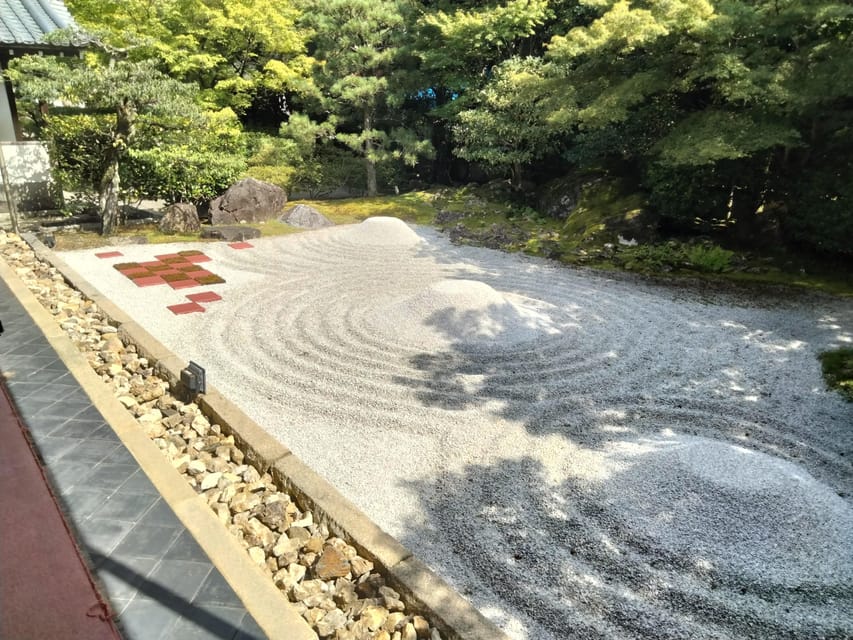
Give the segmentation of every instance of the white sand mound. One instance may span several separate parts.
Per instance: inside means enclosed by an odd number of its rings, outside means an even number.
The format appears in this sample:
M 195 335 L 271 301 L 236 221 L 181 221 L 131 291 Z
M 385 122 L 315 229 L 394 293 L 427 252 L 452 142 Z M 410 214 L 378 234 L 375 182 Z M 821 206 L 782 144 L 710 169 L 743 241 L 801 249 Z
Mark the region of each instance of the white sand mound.
M 629 528 L 669 551 L 691 557 L 715 569 L 756 582 L 793 586 L 814 581 L 827 585 L 853 583 L 853 512 L 834 491 L 816 480 L 798 465 L 746 448 L 705 438 L 682 435 L 649 439 L 620 446 L 619 462 L 628 462 L 627 481 L 604 481 L 604 497 L 609 511 L 622 517 Z
M 422 241 L 420 237 L 404 222 L 396 218 L 390 217 L 378 216 L 366 219 L 361 224 L 350 227 L 344 232 L 346 239 L 354 243 L 365 245 L 396 246 L 404 247 L 416 245 Z
M 539 307 L 545 307 L 544 303 L 534 306 L 533 301 L 497 291 L 483 282 L 461 279 L 448 279 L 435 282 L 416 294 L 401 299 L 381 308 L 372 316 L 372 323 L 378 330 L 417 344 L 428 342 L 436 344 L 477 345 L 491 344 L 497 347 L 541 339 L 544 335 L 554 335 L 560 332 L 552 318 Z

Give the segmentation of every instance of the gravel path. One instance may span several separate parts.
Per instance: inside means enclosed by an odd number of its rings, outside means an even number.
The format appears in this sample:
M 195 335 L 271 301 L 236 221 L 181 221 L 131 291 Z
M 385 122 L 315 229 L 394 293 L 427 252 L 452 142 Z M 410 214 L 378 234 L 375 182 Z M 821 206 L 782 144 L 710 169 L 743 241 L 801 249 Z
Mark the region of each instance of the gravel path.
M 255 249 L 237 251 L 222 243 L 201 247 L 214 260 L 205 265 L 228 282 L 210 287 L 224 297 L 201 314 L 174 316 L 164 307 L 184 301 L 184 293 L 161 286 L 140 289 L 110 267 L 113 262 L 144 259 L 197 245 L 120 247 L 125 257 L 102 261 L 91 251 L 64 253 L 63 258 L 174 351 L 207 367 L 208 379 L 388 531 L 436 569 L 513 637 L 534 640 L 569 638 L 850 638 L 853 631 L 853 406 L 824 390 L 815 354 L 828 347 L 853 341 L 853 304 L 849 301 L 813 298 L 750 300 L 661 287 L 569 269 L 517 255 L 452 245 L 436 232 L 377 217 L 359 225 L 254 241 Z

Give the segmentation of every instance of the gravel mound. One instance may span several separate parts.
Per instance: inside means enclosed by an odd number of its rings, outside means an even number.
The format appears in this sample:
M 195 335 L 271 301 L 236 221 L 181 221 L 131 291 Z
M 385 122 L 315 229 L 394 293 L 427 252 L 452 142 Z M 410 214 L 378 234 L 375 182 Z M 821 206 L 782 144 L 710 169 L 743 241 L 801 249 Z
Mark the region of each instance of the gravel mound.
M 358 244 L 386 246 L 401 246 L 406 247 L 415 245 L 421 242 L 421 238 L 404 222 L 396 218 L 379 216 L 368 218 L 358 225 L 346 229 L 344 239 Z
M 560 330 L 551 317 L 540 309 L 546 305 L 497 291 L 489 285 L 479 281 L 460 279 L 446 279 L 431 284 L 419 292 L 378 308 L 370 319 L 372 326 L 390 341 L 399 341 L 425 348 L 445 348 L 452 345 L 459 347 L 500 348 L 559 334 Z
M 454 585 L 514 638 L 532 640 L 575 638 L 853 638 L 853 581 L 850 564 L 853 475 L 853 406 L 824 389 L 816 354 L 834 345 L 853 343 L 853 301 L 830 299 L 741 300 L 562 268 L 540 260 L 451 244 L 434 231 L 373 218 L 360 225 L 255 241 L 250 251 L 209 244 L 207 267 L 228 281 L 214 288 L 224 298 L 199 314 L 175 317 L 164 308 L 186 294 L 155 286 L 141 291 L 89 251 L 63 254 L 63 258 L 180 356 L 206 366 L 208 380 Z M 152 248 L 123 247 L 124 261 L 152 256 Z M 174 244 L 157 249 L 161 254 L 186 248 Z
M 674 435 L 621 443 L 612 450 L 623 469 L 618 472 L 631 482 L 601 482 L 601 505 L 624 520 L 626 527 L 672 555 L 701 557 L 707 566 L 744 582 L 796 589 L 797 585 L 822 583 L 842 587 L 853 582 L 853 513 L 835 491 L 814 479 L 798 465 L 736 445 L 687 435 Z

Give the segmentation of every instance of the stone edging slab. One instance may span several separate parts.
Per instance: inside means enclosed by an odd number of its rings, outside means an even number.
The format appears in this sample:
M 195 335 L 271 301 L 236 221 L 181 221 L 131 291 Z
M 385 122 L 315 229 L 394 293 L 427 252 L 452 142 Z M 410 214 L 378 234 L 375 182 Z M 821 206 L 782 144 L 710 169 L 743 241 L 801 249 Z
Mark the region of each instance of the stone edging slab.
M 208 417 L 222 426 L 223 430 L 232 435 L 250 462 L 262 472 L 269 472 L 277 483 L 284 487 L 336 535 L 347 540 L 366 558 L 372 561 L 385 576 L 388 583 L 400 593 L 412 607 L 429 617 L 446 638 L 458 640 L 508 640 L 507 636 L 405 547 L 379 527 L 321 476 L 312 470 L 212 386 L 208 384 L 206 393 L 195 400 Z M 32 248 L 36 256 L 54 266 L 68 283 L 98 305 L 124 341 L 134 344 L 139 352 L 150 360 L 161 377 L 180 393 L 180 372 L 187 364 L 169 350 L 29 232 L 21 236 Z

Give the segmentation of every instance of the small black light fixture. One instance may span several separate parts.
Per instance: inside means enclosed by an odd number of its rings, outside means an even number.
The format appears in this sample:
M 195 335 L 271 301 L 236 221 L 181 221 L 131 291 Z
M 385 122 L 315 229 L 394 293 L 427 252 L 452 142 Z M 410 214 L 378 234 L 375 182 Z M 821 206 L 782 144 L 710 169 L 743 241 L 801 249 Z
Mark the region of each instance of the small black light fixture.
M 187 367 L 181 371 L 181 382 L 185 388 L 189 391 L 190 395 L 193 396 L 206 393 L 206 377 L 204 368 L 191 360 Z

